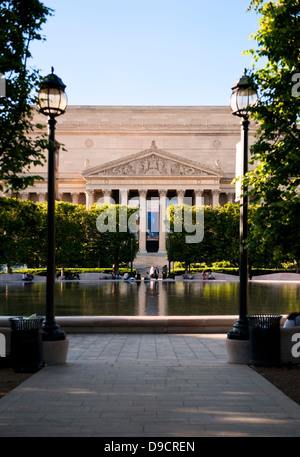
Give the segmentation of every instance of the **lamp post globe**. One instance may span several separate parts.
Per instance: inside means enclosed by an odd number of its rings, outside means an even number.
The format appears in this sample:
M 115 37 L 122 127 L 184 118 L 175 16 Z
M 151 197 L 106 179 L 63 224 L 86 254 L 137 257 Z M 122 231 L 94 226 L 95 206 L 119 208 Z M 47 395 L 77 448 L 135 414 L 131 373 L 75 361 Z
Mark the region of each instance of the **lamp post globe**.
M 247 314 L 248 310 L 248 254 L 246 246 L 246 241 L 248 234 L 248 208 L 247 187 L 244 183 L 240 193 L 240 237 L 239 241 L 240 249 L 239 272 L 239 318 L 227 335 L 228 339 L 245 340 L 249 339 L 249 334 Z M 250 112 L 250 108 L 257 103 L 257 92 L 256 88 L 246 74 L 246 69 L 244 75 L 238 80 L 237 80 L 232 88 L 232 93 L 230 103 L 232 114 L 241 118 L 241 142 L 242 146 L 241 151 L 241 179 L 248 171 L 248 131 L 250 123 L 248 119 Z
M 47 221 L 47 273 L 46 296 L 46 315 L 43 324 L 43 333 L 42 337 L 44 341 L 52 341 L 63 340 L 67 337 L 55 320 L 55 279 L 56 275 L 55 258 L 55 163 L 55 156 L 56 152 L 55 133 L 56 117 L 64 114 L 67 106 L 67 97 L 65 93 L 65 85 L 59 77 L 55 74 L 52 66 L 51 73 L 42 80 L 38 97 L 38 102 L 39 110 L 43 115 L 48 116 L 49 137 L 48 146 L 48 198 Z
M 65 91 L 66 86 L 58 76 L 54 74 L 54 69 L 55 68 L 51 67 L 51 73 L 44 78 L 43 79 L 40 85 L 40 90 L 38 96 L 39 111 L 44 115 L 52 117 L 56 117 L 64 113 L 66 109 L 67 105 L 67 97 Z
M 249 108 L 256 105 L 257 101 L 257 90 L 256 86 L 252 83 L 250 79 L 246 74 L 246 69 L 244 75 L 236 81 L 232 88 L 232 92 L 230 100 L 230 105 L 232 112 L 232 114 L 242 118 L 248 118 L 249 114 Z

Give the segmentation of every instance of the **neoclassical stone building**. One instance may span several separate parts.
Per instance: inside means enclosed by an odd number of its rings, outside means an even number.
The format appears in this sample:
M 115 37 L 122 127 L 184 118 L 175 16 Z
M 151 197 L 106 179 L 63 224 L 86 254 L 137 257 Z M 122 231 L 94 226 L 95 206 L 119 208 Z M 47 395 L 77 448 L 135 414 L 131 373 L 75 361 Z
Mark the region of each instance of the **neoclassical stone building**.
M 122 204 L 144 205 L 139 211 L 145 215 L 147 227 L 144 234 L 140 233 L 140 252 L 154 251 L 165 252 L 165 238 L 162 228 L 165 210 L 169 201 L 197 205 L 222 205 L 235 200 L 235 188 L 232 182 L 236 175 L 237 159 L 237 145 L 241 139 L 239 119 L 232 115 L 229 107 L 218 106 L 190 107 L 165 107 L 69 106 L 65 114 L 57 118 L 56 140 L 63 145 L 59 151 L 58 182 L 58 200 L 86 205 L 87 208 L 97 201 L 112 201 Z M 44 177 L 44 181 L 26 189 L 20 196 L 33 201 L 43 201 L 47 199 L 47 167 L 34 168 L 34 172 Z M 36 113 L 36 121 L 46 125 L 46 117 Z M 250 127 L 250 137 L 254 134 Z

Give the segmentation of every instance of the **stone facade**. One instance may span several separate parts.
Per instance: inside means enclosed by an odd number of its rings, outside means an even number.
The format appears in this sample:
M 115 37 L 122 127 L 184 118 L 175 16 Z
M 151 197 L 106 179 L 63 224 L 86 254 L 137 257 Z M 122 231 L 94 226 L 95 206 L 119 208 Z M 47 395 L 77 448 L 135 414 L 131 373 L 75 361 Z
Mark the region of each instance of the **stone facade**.
M 232 115 L 229 107 L 118 107 L 96 106 L 69 106 L 65 114 L 57 119 L 56 140 L 63 145 L 59 151 L 58 182 L 58 199 L 88 206 L 99 201 L 127 204 L 140 204 L 140 212 L 148 210 L 141 207 L 151 200 L 159 201 L 159 230 L 158 251 L 165 252 L 165 244 L 162 227 L 165 209 L 170 201 L 180 204 L 184 202 L 195 205 L 222 205 L 235 200 L 235 188 L 232 182 L 236 174 L 236 149 L 241 137 L 239 119 Z M 34 169 L 34 173 L 38 173 L 46 179 L 21 193 L 20 197 L 42 202 L 47 199 L 47 166 Z M 140 236 L 140 252 L 147 252 L 147 236 Z M 46 117 L 36 113 L 36 121 L 46 125 Z M 253 133 L 250 127 L 250 142 Z

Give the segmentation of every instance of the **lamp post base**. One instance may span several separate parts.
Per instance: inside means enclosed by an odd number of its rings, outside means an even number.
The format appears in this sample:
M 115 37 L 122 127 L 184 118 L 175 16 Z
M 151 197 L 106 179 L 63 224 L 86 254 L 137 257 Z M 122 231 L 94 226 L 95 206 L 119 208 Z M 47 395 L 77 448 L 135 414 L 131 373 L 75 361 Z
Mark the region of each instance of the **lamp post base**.
M 42 327 L 43 331 L 42 336 L 42 340 L 45 341 L 61 341 L 66 339 L 66 334 L 56 322 L 48 324 L 45 322 Z
M 249 364 L 249 340 L 236 340 L 227 338 L 226 342 L 227 360 L 228 363 L 237 364 Z
M 69 340 L 67 339 L 57 341 L 43 341 L 42 344 L 43 357 L 43 361 L 46 366 L 53 365 L 65 364 L 67 359 L 68 350 L 69 344 Z
M 232 329 L 228 331 L 227 336 L 228 339 L 239 340 L 249 340 L 249 327 L 247 319 L 246 320 L 241 318 L 239 318 L 235 324 L 234 324 Z
M 228 363 L 241 364 L 249 364 L 249 331 L 248 322 L 246 318 L 240 317 L 234 325 L 232 329 L 228 331 L 227 335 L 226 344 L 227 355 L 228 359 Z

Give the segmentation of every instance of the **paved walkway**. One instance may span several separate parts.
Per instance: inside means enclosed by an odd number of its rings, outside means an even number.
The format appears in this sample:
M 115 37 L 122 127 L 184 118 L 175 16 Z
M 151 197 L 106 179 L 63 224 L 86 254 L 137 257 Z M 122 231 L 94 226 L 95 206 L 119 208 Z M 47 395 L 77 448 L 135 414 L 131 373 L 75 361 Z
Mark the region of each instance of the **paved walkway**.
M 174 439 L 181 437 L 300 437 L 300 407 L 248 366 L 228 364 L 226 360 L 225 335 L 139 334 L 77 334 L 69 336 L 70 344 L 67 365 L 45 367 L 0 400 L 0 437 L 12 436 L 45 437 L 107 437 L 112 439 L 118 437 L 167 437 Z

